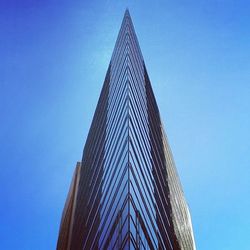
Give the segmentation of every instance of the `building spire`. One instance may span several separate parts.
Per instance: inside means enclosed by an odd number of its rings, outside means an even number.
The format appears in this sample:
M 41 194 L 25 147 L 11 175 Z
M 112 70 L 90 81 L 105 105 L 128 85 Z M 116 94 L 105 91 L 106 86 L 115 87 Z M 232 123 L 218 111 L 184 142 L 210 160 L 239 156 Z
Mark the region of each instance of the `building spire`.
M 171 152 L 164 132 L 156 102 L 130 15 L 128 9 L 126 9 L 114 50 L 106 75 L 101 93 L 90 129 L 84 149 L 79 174 L 73 181 L 75 189 L 69 193 L 69 200 L 66 204 L 62 219 L 57 250 L 76 249 L 86 250 L 91 249 L 152 249 L 195 250 L 192 227 L 187 204 L 186 204 Z
M 126 8 L 124 16 L 130 16 L 129 10 L 130 9 Z

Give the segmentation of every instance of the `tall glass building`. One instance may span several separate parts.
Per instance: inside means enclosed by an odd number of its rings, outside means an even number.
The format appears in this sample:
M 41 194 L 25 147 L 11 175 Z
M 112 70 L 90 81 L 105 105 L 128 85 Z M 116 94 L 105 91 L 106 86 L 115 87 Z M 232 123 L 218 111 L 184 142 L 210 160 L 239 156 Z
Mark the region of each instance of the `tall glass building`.
M 63 213 L 57 246 L 57 250 L 68 249 L 74 250 L 91 249 L 183 249 L 188 250 L 195 249 L 195 245 L 192 228 L 191 219 L 164 130 L 156 102 L 129 12 L 126 10 L 109 66 L 106 75 L 92 123 L 83 152 L 82 162 L 78 162 Z

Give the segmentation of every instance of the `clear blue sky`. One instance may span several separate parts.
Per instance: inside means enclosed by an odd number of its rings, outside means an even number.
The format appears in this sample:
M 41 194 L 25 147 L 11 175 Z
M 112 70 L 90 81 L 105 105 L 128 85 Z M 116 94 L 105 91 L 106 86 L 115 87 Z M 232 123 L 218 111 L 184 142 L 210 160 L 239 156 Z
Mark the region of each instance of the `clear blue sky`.
M 76 162 L 81 159 L 82 151 L 125 9 L 129 8 L 157 100 L 189 206 L 191 211 L 197 248 L 203 250 L 250 250 L 250 132 L 250 2 L 241 0 L 205 0 L 125 1 L 109 0 L 105 1 L 27 0 L 0 0 L 0 7 L 0 146 L 0 241 L 1 249 L 49 250 L 55 249 L 63 206 Z

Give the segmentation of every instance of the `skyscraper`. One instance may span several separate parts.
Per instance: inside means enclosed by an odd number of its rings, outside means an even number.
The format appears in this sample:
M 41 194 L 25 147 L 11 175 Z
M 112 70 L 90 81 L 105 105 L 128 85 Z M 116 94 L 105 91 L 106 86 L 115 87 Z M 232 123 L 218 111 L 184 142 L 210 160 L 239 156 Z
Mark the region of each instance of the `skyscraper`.
M 58 250 L 67 249 L 75 250 L 82 249 L 183 249 L 187 250 L 195 249 L 193 234 L 190 216 L 163 127 L 159 112 L 129 12 L 126 10 L 102 89 L 83 153 L 82 161 L 78 163 L 74 175 L 62 217 L 57 247 Z

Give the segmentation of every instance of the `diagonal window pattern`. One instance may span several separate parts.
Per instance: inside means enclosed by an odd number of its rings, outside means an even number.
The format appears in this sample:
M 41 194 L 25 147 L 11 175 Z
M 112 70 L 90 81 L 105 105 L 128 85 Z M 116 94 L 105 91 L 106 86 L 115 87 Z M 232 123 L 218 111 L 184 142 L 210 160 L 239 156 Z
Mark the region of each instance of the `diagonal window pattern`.
M 176 249 L 194 250 L 195 246 L 190 215 L 184 196 L 173 159 L 161 121 L 159 112 L 129 12 L 126 10 L 111 59 L 88 136 L 84 149 L 82 160 L 78 169 L 78 177 L 73 186 L 74 193 L 70 192 L 63 216 L 59 235 L 57 249 L 70 249 L 74 250 L 91 249 Z

